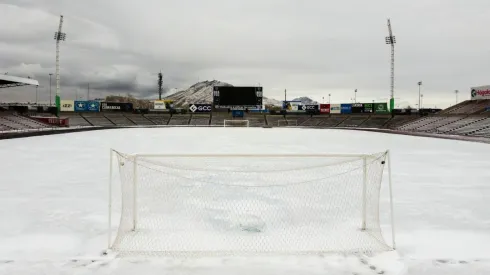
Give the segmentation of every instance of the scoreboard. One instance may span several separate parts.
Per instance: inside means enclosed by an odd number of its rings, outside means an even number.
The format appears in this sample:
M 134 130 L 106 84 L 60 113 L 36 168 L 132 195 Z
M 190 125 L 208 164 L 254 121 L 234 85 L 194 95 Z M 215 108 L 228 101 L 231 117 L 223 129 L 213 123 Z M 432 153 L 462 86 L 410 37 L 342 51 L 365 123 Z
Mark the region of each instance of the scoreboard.
M 249 108 L 256 108 L 261 109 L 262 107 L 263 91 L 262 87 L 245 87 L 223 86 L 213 86 L 213 103 L 215 108 L 234 108 L 238 107 Z

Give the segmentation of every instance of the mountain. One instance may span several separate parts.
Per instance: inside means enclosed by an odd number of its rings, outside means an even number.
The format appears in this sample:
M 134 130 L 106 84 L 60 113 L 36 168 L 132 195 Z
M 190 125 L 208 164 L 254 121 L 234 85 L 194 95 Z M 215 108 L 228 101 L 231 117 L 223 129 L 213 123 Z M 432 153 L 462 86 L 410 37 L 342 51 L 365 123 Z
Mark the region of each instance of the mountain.
M 301 101 L 302 103 L 302 105 L 317 105 L 318 103 L 319 102 L 315 101 L 312 99 L 308 97 L 298 97 L 300 98 L 296 98 L 291 101 Z
M 179 91 L 175 93 L 165 97 L 165 99 L 169 99 L 174 100 L 174 104 L 177 106 L 184 106 L 190 104 L 196 103 L 200 103 L 211 104 L 213 99 L 212 93 L 213 91 L 213 86 L 234 86 L 230 84 L 216 80 L 211 81 L 205 81 L 199 82 L 193 85 L 185 90 Z M 282 101 L 270 98 L 263 97 L 263 104 L 266 105 L 282 106 Z M 312 104 L 318 104 L 311 99 L 307 97 L 301 97 L 293 100 L 300 101 L 305 105 Z

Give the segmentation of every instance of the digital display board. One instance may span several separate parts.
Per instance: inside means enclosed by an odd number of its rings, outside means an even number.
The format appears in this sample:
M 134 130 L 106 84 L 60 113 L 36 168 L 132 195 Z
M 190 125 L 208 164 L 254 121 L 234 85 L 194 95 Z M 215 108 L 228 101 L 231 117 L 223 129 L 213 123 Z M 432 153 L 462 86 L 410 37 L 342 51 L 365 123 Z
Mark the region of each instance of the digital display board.
M 216 108 L 230 108 L 238 106 L 245 107 L 261 108 L 263 95 L 262 87 L 245 87 L 223 86 L 213 86 L 213 103 Z

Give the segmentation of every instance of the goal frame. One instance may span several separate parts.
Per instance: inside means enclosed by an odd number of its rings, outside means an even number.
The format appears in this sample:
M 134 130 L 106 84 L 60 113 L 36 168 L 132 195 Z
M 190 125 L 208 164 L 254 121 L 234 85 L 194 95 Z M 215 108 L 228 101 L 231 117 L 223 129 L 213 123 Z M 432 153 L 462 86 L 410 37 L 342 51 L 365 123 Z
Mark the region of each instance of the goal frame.
M 242 126 L 245 127 L 249 127 L 250 121 L 248 120 L 229 120 L 225 119 L 223 122 L 223 127 L 227 127 L 226 124 L 227 121 L 233 121 L 246 122 L 246 126 Z M 229 125 L 228 127 L 230 127 Z
M 133 214 L 133 230 L 137 229 L 138 220 L 137 201 L 137 171 L 138 157 L 150 158 L 155 157 L 166 157 L 170 158 L 175 157 L 198 158 L 210 157 L 239 158 L 255 158 L 259 157 L 264 158 L 276 158 L 280 157 L 289 158 L 307 158 L 330 157 L 343 157 L 362 158 L 363 162 L 363 188 L 362 192 L 363 196 L 362 201 L 362 209 L 361 218 L 362 222 L 361 226 L 361 230 L 366 230 L 367 200 L 366 194 L 367 184 L 367 160 L 373 155 L 367 154 L 150 154 L 147 153 L 143 154 L 133 154 L 127 155 L 133 158 L 133 171 L 134 175 L 133 180 Z M 113 167 L 113 159 L 116 157 L 117 151 L 111 147 L 110 151 L 108 191 L 108 236 L 107 251 L 110 251 L 112 246 L 112 203 Z M 394 213 L 392 179 L 390 149 L 386 151 L 386 159 L 387 165 L 389 197 L 390 203 L 390 217 L 392 246 L 393 250 L 396 250 L 395 226 Z

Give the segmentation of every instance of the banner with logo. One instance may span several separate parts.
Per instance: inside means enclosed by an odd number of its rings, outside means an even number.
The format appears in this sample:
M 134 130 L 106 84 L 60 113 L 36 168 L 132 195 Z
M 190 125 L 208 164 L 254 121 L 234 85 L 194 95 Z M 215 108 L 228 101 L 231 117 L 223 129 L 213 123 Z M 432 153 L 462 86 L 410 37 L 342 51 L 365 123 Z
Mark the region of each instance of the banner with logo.
M 320 113 L 330 113 L 330 104 L 320 104 Z
M 299 106 L 302 104 L 301 101 L 283 101 L 283 109 L 284 109 L 288 111 L 297 111 Z
M 363 113 L 364 111 L 364 105 L 361 103 L 355 103 L 351 105 L 351 111 L 349 112 L 354 113 Z M 343 113 L 344 113 L 343 109 L 342 112 Z
M 74 101 L 74 111 L 77 112 L 84 112 L 88 111 L 88 108 L 87 101 Z
M 60 103 L 60 111 L 65 112 L 73 112 L 74 110 L 74 101 L 72 100 L 61 100 Z
M 299 111 L 302 111 L 309 112 L 318 110 L 319 105 L 299 105 L 298 108 Z
M 101 102 L 101 111 L 105 111 L 122 112 L 132 112 L 133 108 L 133 104 L 132 103 L 128 103 L 110 102 Z
M 193 113 L 208 113 L 212 111 L 212 105 L 210 104 L 189 104 L 189 111 Z
M 98 101 L 87 101 L 87 111 L 92 112 L 99 112 L 100 110 L 100 102 Z
M 330 113 L 333 114 L 341 114 L 341 104 L 331 104 L 330 107 Z
M 373 113 L 373 103 L 363 103 L 363 113 Z
M 348 114 L 352 113 L 352 104 L 341 104 L 341 113 L 344 114 Z
M 387 103 L 374 103 L 374 112 L 377 113 L 386 113 L 390 112 L 388 110 Z
M 471 100 L 477 100 L 486 99 L 490 99 L 490 85 L 485 85 L 487 86 L 472 87 L 471 90 Z
M 153 109 L 158 110 L 165 110 L 166 108 L 165 101 L 163 100 L 155 100 L 154 103 Z

